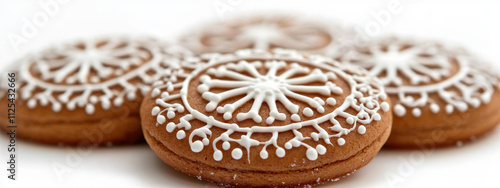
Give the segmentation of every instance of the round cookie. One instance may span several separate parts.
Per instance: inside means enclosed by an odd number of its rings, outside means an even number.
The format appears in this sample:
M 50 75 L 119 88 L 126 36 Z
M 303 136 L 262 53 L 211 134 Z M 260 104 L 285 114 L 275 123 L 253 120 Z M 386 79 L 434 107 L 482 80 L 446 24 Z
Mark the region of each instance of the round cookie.
M 298 16 L 274 14 L 264 14 L 260 15 L 241 16 L 222 21 L 210 23 L 195 29 L 181 38 L 181 44 L 189 48 L 198 54 L 205 53 L 231 53 L 237 50 L 247 48 L 269 50 L 267 49 L 278 48 L 292 49 L 315 54 L 325 54 L 332 57 L 341 54 L 342 47 L 352 43 L 354 34 L 353 30 L 336 24 L 321 22 L 314 18 L 306 18 L 303 16 Z
M 386 146 L 401 148 L 424 148 L 459 144 L 463 141 L 473 140 L 494 128 L 500 121 L 498 114 L 500 102 L 500 90 L 499 73 L 492 71 L 493 67 L 462 49 L 432 41 L 391 36 L 387 36 L 370 42 L 352 49 L 342 57 L 343 61 L 361 66 L 369 70 L 370 74 L 378 76 L 386 86 L 386 90 L 392 100 L 394 116 L 393 130 Z
M 276 49 L 271 52 L 264 50 L 240 50 L 232 54 L 214 55 L 198 69 L 191 63 L 186 63 L 182 72 L 178 72 L 175 82 L 167 77 L 155 83 L 155 87 L 145 99 L 141 107 L 141 116 L 145 138 L 153 150 L 167 164 L 182 172 L 200 179 L 227 186 L 260 187 L 286 187 L 304 185 L 314 185 L 336 180 L 352 173 L 367 164 L 378 152 L 385 142 L 391 132 L 392 114 L 388 98 L 379 80 L 366 74 L 365 70 L 358 67 L 339 63 L 323 56 L 313 56 L 303 55 L 293 50 Z
M 103 145 L 133 143 L 143 140 L 140 123 L 139 108 L 144 95 L 151 89 L 151 84 L 160 77 L 169 73 L 171 68 L 180 61 L 181 57 L 188 56 L 190 52 L 174 45 L 164 45 L 155 40 L 136 37 L 103 37 L 58 45 L 28 56 L 15 63 L 16 68 L 10 71 L 17 73 L 15 111 L 15 123 L 17 127 L 17 134 L 19 138 L 50 144 L 79 145 Z M 9 131 L 9 121 L 7 115 L 7 108 L 1 108 L 0 125 L 4 131 Z M 0 105 L 7 106 L 6 91 L 3 87 L 0 97 Z

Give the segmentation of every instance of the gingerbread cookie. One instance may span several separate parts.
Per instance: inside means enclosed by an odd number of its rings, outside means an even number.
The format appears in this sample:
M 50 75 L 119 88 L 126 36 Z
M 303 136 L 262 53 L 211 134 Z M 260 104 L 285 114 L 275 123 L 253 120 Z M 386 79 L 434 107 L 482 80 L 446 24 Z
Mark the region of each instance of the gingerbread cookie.
M 431 41 L 411 39 L 390 36 L 378 39 L 357 47 L 342 57 L 343 61 L 356 64 L 368 69 L 371 74 L 379 77 L 386 86 L 386 90 L 392 100 L 394 116 L 394 124 L 392 133 L 386 146 L 408 148 L 438 146 L 444 146 L 467 141 L 484 134 L 500 123 L 500 116 L 498 116 L 500 102 L 499 77 L 498 72 L 491 71 L 492 67 L 475 56 L 461 49 Z
M 346 176 L 367 164 L 378 152 L 390 134 L 392 117 L 389 101 L 379 80 L 367 75 L 365 71 L 359 67 L 343 64 L 321 56 L 307 56 L 292 50 L 275 49 L 271 52 L 264 50 L 241 50 L 231 54 L 213 55 L 202 68 L 195 69 L 192 63 L 184 63 L 182 71 L 176 72 L 174 81 L 167 77 L 156 82 L 155 87 L 145 99 L 141 108 L 141 116 L 145 138 L 153 150 L 164 162 L 182 172 L 200 179 L 228 186 L 269 186 L 281 187 L 320 184 Z
M 31 55 L 16 63 L 17 82 L 16 121 L 18 126 L 17 137 L 48 144 L 87 145 L 92 145 L 132 143 L 142 140 L 142 134 L 140 125 L 139 108 L 144 94 L 149 91 L 153 82 L 173 69 L 183 56 L 187 56 L 190 52 L 174 45 L 165 46 L 154 40 L 143 38 L 111 37 L 107 38 L 86 40 L 56 46 Z M 5 131 L 7 126 L 6 108 L 1 108 L 0 123 Z M 0 99 L 0 105 L 7 106 L 5 96 Z
M 222 53 L 230 53 L 240 49 L 250 48 L 257 49 L 285 48 L 290 49 L 295 49 L 303 52 L 318 53 L 325 54 L 331 56 L 336 56 L 340 54 L 343 46 L 350 44 L 353 41 L 354 31 L 345 27 L 331 23 L 322 22 L 312 19 L 288 15 L 274 15 L 264 14 L 266 15 L 243 16 L 234 18 L 224 21 L 210 23 L 199 28 L 181 38 L 181 43 L 192 50 L 197 53 L 207 53 L 211 52 Z

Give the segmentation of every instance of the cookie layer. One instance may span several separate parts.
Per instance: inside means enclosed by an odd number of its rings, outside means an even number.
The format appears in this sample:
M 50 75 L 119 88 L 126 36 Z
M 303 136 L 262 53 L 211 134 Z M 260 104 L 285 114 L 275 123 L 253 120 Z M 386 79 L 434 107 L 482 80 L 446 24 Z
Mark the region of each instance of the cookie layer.
M 159 141 L 154 138 L 144 128 L 144 134 L 147 142 L 155 152 L 165 163 L 182 172 L 202 180 L 225 186 L 246 187 L 291 187 L 309 185 L 316 185 L 339 180 L 341 178 L 350 175 L 370 162 L 380 149 L 385 143 L 390 134 L 390 127 L 381 136 L 372 143 L 354 155 L 344 160 L 339 161 L 321 166 L 316 167 L 311 170 L 294 170 L 278 172 L 270 171 L 256 171 L 234 170 L 211 166 L 184 158 L 174 153 Z
M 425 143 L 429 143 L 435 146 L 445 146 L 454 144 L 460 141 L 467 141 L 485 133 L 500 123 L 500 119 L 494 115 L 498 112 L 500 85 L 498 72 L 493 71 L 489 65 L 474 55 L 460 48 L 428 40 L 417 40 L 399 37 L 386 37 L 371 41 L 361 46 L 355 47 L 341 58 L 346 63 L 353 63 L 368 69 L 371 74 L 380 78 L 384 83 L 393 105 L 394 119 L 393 132 L 387 144 L 388 147 L 408 148 L 415 148 Z
M 158 83 L 142 103 L 141 114 L 144 134 L 148 137 L 153 149 L 168 164 L 173 162 L 167 157 L 174 154 L 187 164 L 206 166 L 212 168 L 224 169 L 229 172 L 254 172 L 258 174 L 283 174 L 295 172 L 306 172 L 315 174 L 315 182 L 320 177 L 320 181 L 315 183 L 305 178 L 284 181 L 286 185 L 300 185 L 315 184 L 350 173 L 365 164 L 353 162 L 333 172 L 322 171 L 316 175 L 313 169 L 353 158 L 369 161 L 375 154 L 370 152 L 357 158 L 357 154 L 372 145 L 374 151 L 385 140 L 391 126 L 392 118 L 389 101 L 378 81 L 358 67 L 342 64 L 321 56 L 306 56 L 291 50 L 275 50 L 271 52 L 258 50 L 242 50 L 232 54 L 214 55 L 198 69 L 188 69 L 178 76 L 178 81 L 165 79 Z M 220 177 L 215 173 L 210 180 L 222 184 L 234 184 L 226 177 Z M 255 182 L 253 186 L 248 178 L 245 183 L 252 187 L 267 184 Z M 276 182 L 282 183 L 284 179 L 278 179 L 269 184 L 277 186 Z M 195 172 L 177 169 L 196 176 Z
M 95 145 L 127 143 L 132 143 L 142 140 L 142 133 L 140 128 L 139 107 L 144 95 L 148 92 L 156 78 L 167 75 L 176 70 L 176 64 L 183 58 L 188 56 L 190 52 L 174 45 L 165 45 L 153 39 L 126 37 L 110 37 L 84 40 L 59 45 L 28 55 L 17 62 L 13 69 L 8 71 L 15 72 L 17 76 L 16 89 L 16 124 L 18 128 L 20 138 L 51 144 L 84 145 Z M 2 88 L 0 95 L 0 104 L 6 105 L 7 90 Z M 7 130 L 7 121 L 1 121 L 2 130 Z M 6 112 L 0 115 L 2 119 L 7 119 Z
M 327 23 L 319 21 L 314 18 L 308 18 L 302 15 L 270 14 L 257 14 L 237 17 L 228 20 L 210 23 L 204 25 L 196 29 L 181 38 L 181 43 L 192 50 L 197 53 L 231 53 L 237 50 L 249 48 L 267 50 L 274 48 L 280 48 L 293 49 L 310 53 L 322 53 L 331 56 L 336 56 L 342 53 L 342 46 L 346 45 L 352 42 L 354 34 L 353 30 L 333 23 Z

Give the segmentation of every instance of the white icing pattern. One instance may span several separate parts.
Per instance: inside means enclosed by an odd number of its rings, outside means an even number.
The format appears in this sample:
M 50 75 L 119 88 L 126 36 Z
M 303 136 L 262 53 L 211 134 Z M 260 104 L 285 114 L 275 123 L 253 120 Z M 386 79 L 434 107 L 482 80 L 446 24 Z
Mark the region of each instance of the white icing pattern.
M 338 63 L 330 59 L 319 56 L 304 56 L 292 50 L 283 50 L 277 49 L 272 52 L 258 50 L 240 50 L 233 54 L 219 55 L 213 56 L 207 64 L 189 74 L 181 74 L 184 80 L 175 82 L 168 80 L 159 83 L 153 91 L 152 96 L 157 104 L 150 113 L 157 119 L 157 126 L 166 124 L 166 131 L 176 135 L 179 140 L 188 139 L 192 151 L 196 153 L 200 152 L 210 145 L 213 150 L 213 159 L 220 162 L 223 158 L 223 150 L 230 150 L 232 159 L 239 160 L 246 156 L 250 164 L 250 148 L 263 145 L 259 155 L 262 160 L 270 157 L 268 146 L 275 146 L 274 155 L 280 158 L 285 157 L 286 151 L 298 147 L 307 147 L 306 157 L 310 160 L 317 160 L 320 155 L 324 155 L 335 143 L 339 146 L 346 145 L 348 141 L 341 137 L 355 130 L 360 134 L 365 134 L 368 126 L 374 121 L 382 120 L 379 111 L 389 111 L 388 102 L 379 102 L 387 98 L 381 83 L 369 76 L 363 76 L 364 71 L 359 68 Z M 188 93 L 197 92 L 208 103 L 204 109 L 195 109 L 189 104 L 199 99 L 188 98 Z M 283 132 L 292 132 L 295 136 L 283 145 L 278 145 L 278 139 Z M 250 100 L 254 100 L 249 111 L 240 113 L 233 117 L 234 111 Z M 235 123 L 231 123 L 235 117 L 237 122 L 248 119 L 254 121 L 255 125 L 248 127 L 242 127 Z M 349 85 L 350 91 L 345 91 L 331 82 L 339 79 L 344 81 Z M 258 140 L 252 137 L 258 134 L 272 134 L 270 140 Z M 305 140 L 322 141 L 330 146 L 319 144 L 313 145 L 307 144 Z M 301 110 L 299 105 L 292 103 L 289 99 L 300 101 L 308 105 Z M 189 88 L 194 78 L 199 78 L 200 82 L 197 88 Z M 221 120 L 207 114 L 214 110 L 223 116 Z M 291 118 L 292 123 L 273 126 L 276 121 L 282 121 Z M 269 114 L 263 114 L 260 109 L 264 102 L 269 108 Z M 305 135 L 300 130 L 306 127 L 311 127 L 316 130 Z M 215 135 L 212 131 L 212 127 L 225 130 L 221 135 Z M 346 95 L 345 101 L 338 101 L 333 97 L 341 94 Z M 196 120 L 204 123 L 201 127 L 193 127 L 191 122 Z M 278 101 L 285 107 L 286 111 L 280 112 L 276 106 Z M 222 105 L 218 105 L 231 97 L 237 101 Z M 311 98 L 296 92 L 313 94 L 327 99 L 318 97 Z M 329 109 L 335 108 L 332 112 L 325 113 L 325 105 L 330 105 Z M 224 90 L 216 93 L 210 91 L 215 88 Z M 347 124 L 342 126 L 339 119 L 344 119 Z M 346 109 L 353 109 L 356 113 L 348 113 Z M 232 136 L 239 133 L 243 135 L 238 137 Z M 218 148 L 218 143 L 222 143 L 222 148 Z M 259 72 L 263 67 L 266 73 Z M 293 115 L 286 117 L 285 112 Z M 316 113 L 320 115 L 312 117 Z
M 476 57 L 469 54 L 461 49 L 454 48 L 430 41 L 418 41 L 394 37 L 386 37 L 371 42 L 362 47 L 353 49 L 343 57 L 344 61 L 354 63 L 368 69 L 371 74 L 381 78 L 386 87 L 386 93 L 396 95 L 399 100 L 394 106 L 394 114 L 401 117 L 409 113 L 415 117 L 421 117 L 423 108 L 427 106 L 432 113 L 437 113 L 444 109 L 447 114 L 452 114 L 455 110 L 462 112 L 468 111 L 469 106 L 477 108 L 483 103 L 488 104 L 499 82 L 499 75 L 488 70 L 487 65 Z M 455 63 L 459 70 L 452 75 L 452 68 Z M 440 106 L 436 100 L 440 100 L 446 106 Z M 435 93 L 438 98 L 430 96 Z
M 332 93 L 341 94 L 343 90 L 327 80 L 336 78 L 333 73 L 325 73 L 318 69 L 313 70 L 309 75 L 294 78 L 290 78 L 297 74 L 310 73 L 309 69 L 296 63 L 292 64 L 291 67 L 280 75 L 276 75 L 278 71 L 286 68 L 287 63 L 283 61 L 269 61 L 264 63 L 257 61 L 251 63 L 243 60 L 235 64 L 229 64 L 220 66 L 216 69 L 212 68 L 208 70 L 208 75 L 204 75 L 201 79 L 203 83 L 198 87 L 198 91 L 202 93 L 202 97 L 206 100 L 210 101 L 206 106 L 206 110 L 210 112 L 217 108 L 217 113 L 224 113 L 224 119 L 228 120 L 232 118 L 233 112 L 246 102 L 253 99 L 253 105 L 249 112 L 237 114 L 237 120 L 240 121 L 251 118 L 259 124 L 263 119 L 259 114 L 260 108 L 265 101 L 270 109 L 269 116 L 266 120 L 266 124 L 271 124 L 276 120 L 286 120 L 285 114 L 278 111 L 276 102 L 278 101 L 286 106 L 288 111 L 294 115 L 294 121 L 301 121 L 297 114 L 299 111 L 299 106 L 291 102 L 287 97 L 292 97 L 303 102 L 308 104 L 319 113 L 323 113 L 325 110 L 323 106 L 326 102 L 318 97 L 313 99 L 295 92 L 299 92 L 313 93 L 329 97 Z M 242 94 L 246 96 L 233 103 L 222 106 L 217 106 L 220 102 L 229 98 L 235 97 Z M 212 88 L 229 88 L 230 90 L 220 93 L 214 93 L 207 91 Z M 268 70 L 267 74 L 263 75 L 259 73 L 257 69 L 264 65 Z M 305 108 L 303 114 L 309 117 L 313 115 L 313 111 L 309 108 Z M 212 79 L 210 75 L 229 78 L 231 80 Z M 308 85 L 308 83 L 323 82 L 323 86 Z M 247 72 L 252 76 L 246 76 L 240 72 Z
M 217 22 L 196 30 L 197 31 L 185 36 L 182 40 L 185 45 L 198 53 L 209 52 L 229 53 L 239 49 L 250 48 L 259 49 L 286 48 L 317 53 L 326 53 L 331 56 L 339 52 L 341 46 L 345 43 L 350 42 L 351 36 L 354 32 L 340 26 L 333 24 L 327 24 L 312 20 L 305 19 L 292 16 L 275 15 L 273 16 L 260 16 L 240 17 L 223 22 Z
M 78 107 L 85 109 L 86 113 L 93 114 L 98 104 L 106 111 L 113 106 L 121 106 L 125 100 L 135 100 L 138 94 L 143 95 L 150 90 L 152 82 L 168 74 L 176 68 L 170 68 L 180 61 L 176 56 L 177 52 L 168 55 L 169 47 L 162 48 L 153 40 L 142 38 L 132 38 L 110 37 L 112 38 L 88 40 L 57 46 L 24 59 L 20 63 L 20 80 L 23 85 L 21 89 L 21 98 L 28 101 L 28 108 L 34 108 L 39 105 L 46 106 L 50 104 L 54 112 L 60 112 L 64 106 L 69 110 L 74 110 Z

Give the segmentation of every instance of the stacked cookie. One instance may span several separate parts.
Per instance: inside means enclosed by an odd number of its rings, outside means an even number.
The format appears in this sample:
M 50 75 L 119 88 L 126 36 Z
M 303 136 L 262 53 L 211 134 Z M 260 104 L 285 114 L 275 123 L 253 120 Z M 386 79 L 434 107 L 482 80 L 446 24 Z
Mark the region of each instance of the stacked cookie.
M 355 32 L 348 28 L 301 18 L 279 15 L 245 17 L 209 24 L 181 37 L 178 44 L 165 43 L 149 38 L 127 37 L 112 37 L 79 41 L 50 48 L 22 59 L 14 70 L 19 76 L 18 90 L 21 97 L 17 100 L 19 137 L 43 143 L 74 145 L 103 145 L 136 143 L 144 138 L 156 154 L 167 164 L 182 172 L 200 179 L 228 186 L 259 187 L 284 187 L 314 185 L 337 180 L 352 173 L 367 164 L 383 146 L 398 148 L 417 148 L 424 145 L 445 146 L 473 139 L 486 133 L 500 123 L 500 117 L 495 116 L 500 99 L 500 76 L 488 68 L 486 63 L 463 49 L 437 42 L 396 37 L 384 37 L 354 45 Z M 2 129 L 7 130 L 7 117 L 0 113 Z M 1 95 L 1 104 L 6 105 L 5 95 Z
M 139 108 L 144 96 L 150 89 L 152 83 L 170 71 L 180 56 L 187 56 L 190 52 L 174 45 L 167 45 L 151 39 L 138 37 L 104 37 L 93 39 L 81 40 L 70 43 L 58 45 L 28 56 L 16 62 L 16 68 L 10 71 L 18 75 L 17 89 L 19 97 L 16 101 L 16 122 L 18 126 L 17 137 L 42 143 L 72 145 L 107 145 L 133 143 L 143 140 L 139 112 Z M 2 115 L 2 129 L 7 130 L 7 117 Z M 1 105 L 7 106 L 7 100 L 0 100 Z M 8 110 L 2 107 L 2 111 Z

